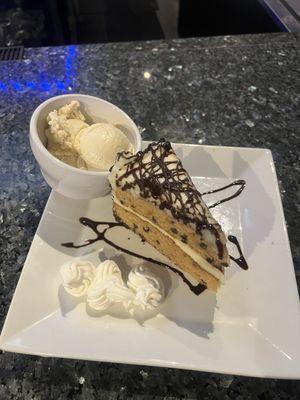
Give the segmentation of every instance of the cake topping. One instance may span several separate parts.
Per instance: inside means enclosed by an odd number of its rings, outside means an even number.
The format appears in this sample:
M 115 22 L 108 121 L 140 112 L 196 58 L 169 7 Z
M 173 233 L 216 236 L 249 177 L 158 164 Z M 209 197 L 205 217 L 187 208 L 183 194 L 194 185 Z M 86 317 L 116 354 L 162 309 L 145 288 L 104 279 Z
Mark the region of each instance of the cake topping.
M 118 303 L 123 305 L 124 309 L 133 315 L 137 308 L 144 310 L 153 310 L 159 307 L 164 299 L 164 286 L 160 278 L 153 274 L 150 270 L 143 266 L 134 266 L 129 273 L 127 284 L 124 280 L 119 266 L 112 260 L 107 259 L 96 268 L 90 261 L 84 260 L 75 260 L 63 264 L 60 271 L 64 288 L 71 296 L 80 297 L 86 295 L 86 302 L 92 310 L 103 311 Z
M 158 307 L 162 301 L 164 297 L 164 287 L 161 279 L 150 272 L 144 266 L 140 265 L 133 268 L 130 272 L 128 278 L 127 286 L 135 293 L 134 303 L 141 307 L 145 310 L 148 309 L 154 309 Z
M 74 260 L 64 263 L 61 268 L 60 271 L 62 278 L 62 283 L 65 290 L 70 294 L 76 297 L 84 296 L 93 281 L 95 277 L 95 269 L 94 265 L 90 262 L 86 260 Z
M 112 260 L 106 260 L 97 267 L 96 277 L 87 292 L 87 303 L 93 310 L 102 311 L 107 309 L 115 303 L 121 303 L 125 309 L 128 309 L 134 300 L 134 293 L 127 287 L 122 278 L 121 271 L 117 264 Z

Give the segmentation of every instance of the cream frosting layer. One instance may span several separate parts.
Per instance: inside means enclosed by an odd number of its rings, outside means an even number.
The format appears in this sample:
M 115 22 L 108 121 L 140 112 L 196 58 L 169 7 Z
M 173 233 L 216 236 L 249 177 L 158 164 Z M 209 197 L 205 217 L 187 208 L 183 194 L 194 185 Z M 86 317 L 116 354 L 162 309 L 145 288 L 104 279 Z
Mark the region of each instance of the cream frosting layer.
M 114 198 L 114 202 L 119 206 L 129 212 L 130 212 L 158 230 L 164 235 L 171 239 L 175 244 L 177 246 L 185 253 L 191 257 L 201 268 L 222 282 L 224 281 L 224 277 L 223 273 L 216 268 L 212 266 L 198 253 L 189 246 L 188 245 L 173 237 L 170 234 L 148 219 L 132 210 L 132 209 L 123 205 L 119 202 L 117 198 Z

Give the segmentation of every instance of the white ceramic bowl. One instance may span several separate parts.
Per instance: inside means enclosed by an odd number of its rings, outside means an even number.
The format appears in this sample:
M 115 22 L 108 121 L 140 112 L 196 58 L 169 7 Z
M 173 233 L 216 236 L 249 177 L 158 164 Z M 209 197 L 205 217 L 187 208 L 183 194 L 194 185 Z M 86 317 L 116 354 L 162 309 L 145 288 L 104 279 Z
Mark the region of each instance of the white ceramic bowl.
M 78 100 L 81 105 L 80 110 L 88 117 L 87 122 L 109 122 L 121 129 L 123 132 L 134 145 L 135 152 L 141 150 L 141 137 L 137 127 L 128 115 L 120 109 L 112 104 L 99 98 L 87 95 L 77 94 L 69 94 L 50 98 L 38 106 L 32 115 L 30 123 L 30 142 L 31 148 L 46 181 L 54 190 L 67 197 L 78 199 L 90 199 L 106 195 L 110 189 L 108 181 L 108 171 L 99 172 L 97 171 L 89 171 L 78 169 L 62 162 L 49 153 L 46 147 L 46 140 L 45 132 L 47 115 L 52 111 L 59 108 L 73 100 Z

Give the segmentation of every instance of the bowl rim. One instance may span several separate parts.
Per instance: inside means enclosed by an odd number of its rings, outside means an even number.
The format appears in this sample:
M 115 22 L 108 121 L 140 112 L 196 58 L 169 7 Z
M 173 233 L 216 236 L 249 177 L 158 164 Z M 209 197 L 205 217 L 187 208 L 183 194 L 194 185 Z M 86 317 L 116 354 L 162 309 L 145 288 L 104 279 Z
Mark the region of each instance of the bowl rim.
M 80 101 L 80 98 L 88 98 L 96 100 L 106 104 L 110 106 L 122 114 L 129 122 L 133 126 L 135 133 L 137 143 L 137 147 L 136 151 L 141 150 L 141 146 L 142 142 L 140 133 L 134 121 L 123 110 L 111 103 L 103 99 L 98 97 L 85 94 L 73 93 L 69 93 L 51 97 L 40 104 L 33 112 L 31 116 L 30 122 L 29 135 L 41 152 L 53 162 L 59 166 L 65 168 L 70 171 L 89 176 L 104 176 L 108 175 L 109 171 L 92 171 L 80 169 L 72 166 L 68 164 L 61 161 L 51 154 L 43 144 L 38 134 L 37 126 L 37 122 L 39 115 L 44 107 L 50 103 L 57 99 L 62 98 L 78 97 L 78 101 Z

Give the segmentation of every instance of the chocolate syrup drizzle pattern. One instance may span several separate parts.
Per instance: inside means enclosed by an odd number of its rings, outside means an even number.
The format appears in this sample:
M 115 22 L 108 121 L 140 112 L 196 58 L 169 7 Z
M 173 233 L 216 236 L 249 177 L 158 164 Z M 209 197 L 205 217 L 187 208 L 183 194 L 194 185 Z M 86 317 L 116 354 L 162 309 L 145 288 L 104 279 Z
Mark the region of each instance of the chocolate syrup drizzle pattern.
M 246 185 L 246 181 L 244 180 L 236 180 L 230 184 L 220 188 L 202 193 L 201 195 L 203 196 L 219 192 L 234 186 L 239 186 L 238 190 L 232 195 L 220 200 L 219 200 L 208 207 L 209 208 L 213 208 L 236 197 L 237 197 L 241 194 L 244 189 Z
M 245 270 L 246 270 L 249 268 L 247 262 L 244 257 L 239 243 L 237 238 L 235 236 L 231 235 L 229 235 L 228 238 L 228 240 L 236 246 L 239 253 L 239 257 L 238 258 L 234 258 L 234 257 L 230 255 L 230 259 L 234 261 L 239 267 Z
M 214 219 L 205 203 L 203 201 L 200 194 L 174 152 L 169 142 L 162 139 L 157 142 L 152 143 L 144 150 L 132 156 L 125 153 L 119 153 L 117 159 L 116 166 L 120 159 L 125 159 L 125 172 L 121 172 L 116 178 L 116 186 L 123 190 L 133 189 L 137 186 L 140 192 L 140 196 L 145 198 L 157 205 L 162 210 L 166 209 L 170 211 L 173 217 L 180 220 L 186 224 L 195 224 L 196 232 L 201 236 L 202 230 L 207 229 L 211 231 L 215 238 L 219 259 L 223 259 L 225 246 L 225 238 L 220 226 Z

